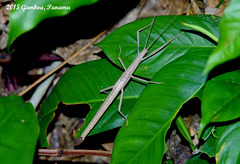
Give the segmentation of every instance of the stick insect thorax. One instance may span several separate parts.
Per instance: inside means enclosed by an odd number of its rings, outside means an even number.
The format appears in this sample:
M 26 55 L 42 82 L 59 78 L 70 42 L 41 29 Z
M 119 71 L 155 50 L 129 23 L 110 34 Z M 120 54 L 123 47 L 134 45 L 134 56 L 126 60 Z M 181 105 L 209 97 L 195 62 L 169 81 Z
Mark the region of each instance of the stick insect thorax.
M 127 118 L 120 112 L 123 95 L 123 91 L 125 87 L 128 83 L 131 78 L 134 78 L 133 74 L 141 62 L 150 57 L 154 55 L 165 47 L 171 42 L 183 33 L 181 33 L 170 40 L 162 46 L 158 48 L 152 52 L 147 56 L 146 56 L 149 50 L 155 42 L 159 39 L 161 35 L 160 34 L 151 42 L 149 46 L 148 47 L 148 42 L 155 18 L 156 17 L 154 17 L 151 23 L 147 26 L 137 31 L 137 42 L 138 54 L 134 61 L 131 64 L 126 70 L 126 68 L 120 58 L 121 51 L 121 47 L 119 45 L 120 51 L 119 56 L 119 60 L 121 64 L 125 70 L 121 76 L 112 87 L 108 87 L 107 89 L 112 89 L 112 90 L 107 97 L 91 121 L 86 128 L 82 133 L 80 138 L 81 142 L 83 141 L 88 134 L 93 128 L 108 108 L 116 98 L 119 94 L 121 91 L 121 97 L 118 110 L 119 113 L 126 121 L 127 126 L 128 124 Z M 139 33 L 145 29 L 150 26 L 150 28 L 145 45 L 142 51 L 140 53 L 139 50 Z M 160 84 L 157 82 L 149 82 L 152 83 L 156 83 Z

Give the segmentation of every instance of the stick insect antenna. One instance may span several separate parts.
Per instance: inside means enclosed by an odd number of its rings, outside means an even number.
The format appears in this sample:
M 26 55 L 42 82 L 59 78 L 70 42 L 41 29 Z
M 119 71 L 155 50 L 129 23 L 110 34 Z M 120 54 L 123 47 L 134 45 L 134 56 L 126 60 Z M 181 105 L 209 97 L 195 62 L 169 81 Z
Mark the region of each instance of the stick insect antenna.
M 154 17 L 150 25 L 150 29 L 148 35 L 148 36 L 145 43 L 144 49 L 146 49 L 150 36 L 153 26 L 154 22 L 156 17 Z M 147 49 L 148 49 L 148 48 L 147 47 Z
M 165 30 L 161 33 L 159 32 L 158 36 L 154 38 L 154 39 L 147 48 L 147 50 L 149 50 L 161 36 L 170 28 L 172 24 L 174 24 L 176 20 L 175 21 L 176 15 L 171 21 L 166 24 L 168 25 L 165 25 L 163 29 Z M 172 21 L 175 20 L 174 22 Z

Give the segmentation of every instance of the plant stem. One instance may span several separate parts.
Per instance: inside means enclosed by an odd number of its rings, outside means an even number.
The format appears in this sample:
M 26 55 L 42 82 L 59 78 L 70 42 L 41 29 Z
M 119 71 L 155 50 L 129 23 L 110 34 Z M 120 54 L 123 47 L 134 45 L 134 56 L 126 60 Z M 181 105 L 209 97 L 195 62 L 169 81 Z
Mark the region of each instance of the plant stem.
M 64 156 L 76 156 L 85 155 L 102 156 L 110 157 L 112 156 L 112 152 L 108 151 L 94 150 L 82 150 L 78 149 L 78 150 L 60 149 L 38 149 L 38 155 L 45 156 L 59 156 L 57 157 Z

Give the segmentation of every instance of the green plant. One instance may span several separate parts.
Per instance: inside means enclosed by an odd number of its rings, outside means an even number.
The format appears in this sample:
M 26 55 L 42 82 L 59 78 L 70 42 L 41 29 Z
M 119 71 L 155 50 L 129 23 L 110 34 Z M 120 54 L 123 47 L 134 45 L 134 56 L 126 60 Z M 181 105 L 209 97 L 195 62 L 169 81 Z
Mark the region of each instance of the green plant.
M 201 101 L 201 108 L 202 115 L 200 129 L 198 138 L 203 140 L 203 145 L 196 145 L 200 152 L 187 162 L 190 163 L 208 163 L 207 159 L 201 159 L 203 154 L 207 154 L 211 158 L 215 157 L 216 163 L 239 163 L 239 143 L 238 139 L 239 127 L 239 102 L 240 85 L 239 70 L 224 72 L 208 80 L 208 73 L 217 66 L 222 64 L 227 61 L 237 58 L 240 54 L 238 47 L 239 46 L 240 32 L 239 26 L 240 2 L 237 0 L 232 0 L 224 13 L 221 23 L 219 17 L 202 15 L 203 16 L 161 16 L 157 17 L 150 36 L 150 40 L 160 33 L 161 37 L 153 46 L 154 49 L 162 45 L 168 40 L 180 33 L 182 30 L 186 32 L 175 40 L 155 56 L 141 63 L 134 75 L 145 77 L 158 82 L 165 82 L 161 85 L 153 84 L 143 84 L 136 81 L 131 81 L 125 89 L 124 97 L 122 107 L 122 112 L 128 117 L 129 127 L 125 126 L 124 119 L 118 114 L 117 110 L 119 98 L 116 99 L 98 123 L 90 134 L 91 135 L 122 126 L 115 140 L 112 161 L 112 163 L 160 163 L 166 150 L 165 141 L 165 135 L 182 106 L 193 97 L 198 97 Z M 100 106 L 106 95 L 100 94 L 100 90 L 113 85 L 122 73 L 122 68 L 118 61 L 119 45 L 121 45 L 122 51 L 121 58 L 127 68 L 135 58 L 137 54 L 136 43 L 136 31 L 147 25 L 151 22 L 152 18 L 147 18 L 133 22 L 114 31 L 98 44 L 103 50 L 112 63 L 105 59 L 90 62 L 79 65 L 72 68 L 63 75 L 44 103 L 38 116 L 40 130 L 39 139 L 42 146 L 47 146 L 46 131 L 49 123 L 52 119 L 58 104 L 61 102 L 65 104 L 76 104 L 87 103 L 92 107 L 81 130 L 74 133 L 78 138 Z M 182 22 L 200 27 L 219 39 L 217 44 L 205 35 L 192 30 L 187 27 L 181 26 Z M 192 149 L 195 148 L 183 123 L 181 116 L 176 119 L 179 130 L 189 143 Z M 143 48 L 148 34 L 148 30 L 144 30 L 140 36 L 141 40 L 140 47 Z M 164 26 L 173 19 L 176 20 L 164 30 Z M 36 138 L 38 126 L 34 123 L 36 132 L 34 138 Z M 6 109 L 3 101 L 1 108 Z M 32 148 L 36 142 L 30 143 Z M 29 104 L 28 107 L 23 106 L 22 108 L 30 108 Z M 22 106 L 23 102 L 16 106 Z
M 12 95 L 7 97 L 0 97 L 0 145 L 0 153 L 1 163 L 5 163 L 12 164 L 17 163 L 30 164 L 32 163 L 40 130 L 36 113 L 34 108 L 32 104 L 23 102 L 22 97 L 16 95 Z M 30 0 L 18 0 L 12 5 L 7 5 L 7 10 L 11 10 L 9 25 L 9 29 L 8 36 L 9 36 L 7 49 L 9 49 L 14 40 L 22 34 L 32 29 L 38 25 L 44 19 L 56 16 L 61 16 L 65 15 L 69 13 L 78 7 L 91 4 L 98 1 L 96 0 L 81 0 L 77 1 L 71 0 L 67 1 L 51 0 L 46 1 Z M 51 9 L 51 7 L 62 7 L 60 6 L 67 7 L 66 9 L 58 10 Z
M 231 160 L 231 163 L 238 163 L 238 151 L 234 151 L 238 146 L 237 136 L 238 130 L 238 122 L 239 112 L 235 110 L 239 105 L 238 95 L 239 91 L 239 71 L 225 73 L 209 80 L 204 87 L 207 77 L 207 73 L 216 66 L 229 60 L 236 58 L 239 54 L 237 47 L 239 36 L 239 29 L 237 25 L 239 21 L 235 14 L 239 12 L 239 5 L 237 1 L 232 1 L 224 13 L 223 19 L 219 27 L 221 35 L 217 46 L 206 38 L 196 33 L 187 30 L 182 37 L 178 39 L 169 45 L 155 57 L 146 61 L 141 64 L 135 73 L 139 76 L 150 78 L 154 81 L 163 81 L 165 85 L 143 85 L 132 82 L 127 86 L 122 109 L 124 114 L 128 115 L 129 127 L 126 128 L 125 123 L 121 128 L 116 138 L 113 152 L 112 163 L 157 163 L 161 160 L 165 150 L 165 135 L 171 123 L 183 104 L 193 97 L 203 88 L 202 94 L 197 94 L 202 102 L 202 118 L 199 136 L 199 140 L 201 135 L 205 142 L 200 150 L 200 153 L 188 162 L 206 161 L 201 159 L 201 152 L 213 157 L 214 155 L 217 163 L 224 163 Z M 39 119 L 51 120 L 55 109 L 57 105 L 60 101 L 67 104 L 74 103 L 89 103 L 92 109 L 86 119 L 84 125 L 80 131 L 75 133 L 78 137 L 96 112 L 100 104 L 104 99 L 106 95 L 95 94 L 91 96 L 91 93 L 99 93 L 100 89 L 111 86 L 121 73 L 112 73 L 103 67 L 107 66 L 106 60 L 102 60 L 91 62 L 77 66 L 67 72 L 62 78 L 43 106 Z M 122 46 L 122 60 L 126 66 L 130 65 L 136 54 L 136 38 L 135 34 L 137 30 L 149 24 L 152 18 L 147 18 L 131 23 L 118 29 L 105 38 L 102 42 L 98 44 L 103 50 L 111 61 L 121 68 L 121 66 L 117 59 L 119 49 L 118 45 Z M 163 28 L 173 17 L 169 16 L 157 17 L 157 18 L 151 34 L 155 36 L 162 30 L 164 32 L 160 40 L 156 42 L 155 47 L 161 45 L 179 32 L 184 29 L 180 24 L 182 22 L 193 24 L 201 27 L 215 36 L 219 37 L 219 33 L 218 28 L 219 18 L 208 16 L 198 16 L 192 17 L 178 16 L 176 21 L 165 32 Z M 111 129 L 121 125 L 124 121 L 117 113 L 118 98 L 108 110 L 90 134 L 95 134 L 105 130 Z M 82 86 L 88 82 L 91 87 L 76 88 L 80 81 L 70 81 L 69 79 L 77 78 L 76 74 L 85 74 L 85 71 L 89 72 L 94 71 L 93 77 L 97 80 L 88 81 L 90 77 L 81 80 Z M 47 123 L 41 121 L 40 124 L 44 128 L 40 135 L 40 139 L 43 144 L 47 144 L 45 138 L 45 134 Z M 212 126 L 206 129 L 207 125 L 211 122 L 224 122 L 224 125 L 216 124 L 214 131 Z M 142 32 L 141 37 L 141 47 L 144 47 L 144 41 L 147 36 L 147 32 Z M 230 26 L 228 22 L 234 22 L 234 26 L 231 26 L 231 31 L 226 30 Z M 116 67 L 109 65 L 114 70 L 119 71 Z M 90 93 L 85 95 L 84 99 L 82 93 Z M 67 86 L 68 83 L 70 87 L 59 87 L 62 86 Z M 235 120 L 234 122 L 227 122 L 225 121 Z M 136 94 L 134 91 L 136 90 L 140 92 Z M 68 96 L 62 94 L 68 92 Z M 202 73 L 205 67 L 204 76 Z M 107 78 L 110 81 L 103 81 Z M 94 74 L 98 74 L 97 79 Z M 84 66 L 85 70 L 80 69 Z M 181 132 L 185 131 L 180 128 Z
M 52 0 L 44 1 L 32 0 L 34 1 L 28 0 L 18 0 L 12 5 L 8 6 L 8 10 L 11 10 L 9 28 L 9 35 L 8 44 L 7 48 L 9 49 L 14 40 L 21 35 L 37 26 L 39 23 L 45 19 L 58 16 L 62 16 L 66 15 L 71 12 L 78 7 L 86 5 L 89 5 L 98 1 L 99 0 L 77 0 L 79 1 L 71 0 L 66 1 Z M 59 9 L 59 8 L 63 8 L 64 9 Z
M 208 76 L 202 74 L 209 55 L 214 50 L 215 46 L 212 42 L 194 33 L 186 32 L 175 40 L 155 56 L 143 62 L 136 71 L 136 75 L 149 78 L 153 81 L 164 82 L 162 85 L 152 84 L 145 85 L 132 80 L 126 88 L 123 101 L 122 112 L 128 116 L 129 126 L 123 124 L 124 120 L 117 112 L 119 98 L 114 102 L 90 134 L 94 134 L 123 125 L 120 130 L 115 141 L 112 160 L 113 163 L 139 163 L 140 160 L 143 163 L 158 163 L 162 158 L 165 152 L 165 135 L 172 122 L 182 105 L 190 99 L 202 88 Z M 102 102 L 106 98 L 106 94 L 100 94 L 100 90 L 109 86 L 113 85 L 122 73 L 121 66 L 117 59 L 119 52 L 119 45 L 121 45 L 122 51 L 121 58 L 127 68 L 137 55 L 136 42 L 136 31 L 142 27 L 144 27 L 152 21 L 152 18 L 148 18 L 139 20 L 124 26 L 114 31 L 98 44 L 108 56 L 111 61 L 119 67 L 115 66 L 103 59 L 82 64 L 74 67 L 64 74 L 49 96 L 44 103 L 38 116 L 41 128 L 40 141 L 43 146 L 47 146 L 46 135 L 46 129 L 53 116 L 59 102 L 66 104 L 75 104 L 88 103 L 92 108 L 86 119 L 83 128 L 74 134 L 79 137 L 81 133 L 95 114 Z M 201 26 L 215 35 L 219 36 L 218 26 L 219 18 L 210 16 L 175 16 L 157 16 L 150 37 L 150 41 L 154 39 L 159 33 L 163 33 L 160 39 L 155 43 L 150 51 L 162 45 L 168 40 L 180 33 L 183 28 L 180 24 L 182 22 L 190 22 Z M 143 48 L 148 34 L 148 30 L 144 30 L 140 35 L 141 40 L 140 47 Z M 164 26 L 173 19 L 176 21 L 165 30 Z M 87 85 L 86 87 L 80 87 Z
M 0 141 L 0 157 L 2 163 L 32 163 L 36 145 L 39 133 L 39 126 L 35 110 L 31 103 L 24 103 L 21 96 L 12 95 L 11 96 L 5 97 L 0 97 L 0 130 L 1 134 Z

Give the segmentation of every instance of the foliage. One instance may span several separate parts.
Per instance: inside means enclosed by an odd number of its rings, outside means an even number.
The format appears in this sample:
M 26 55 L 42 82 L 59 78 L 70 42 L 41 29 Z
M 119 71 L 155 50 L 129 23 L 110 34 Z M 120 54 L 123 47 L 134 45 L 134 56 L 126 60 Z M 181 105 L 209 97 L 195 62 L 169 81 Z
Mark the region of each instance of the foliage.
M 208 78 L 208 73 L 216 67 L 239 56 L 239 18 L 240 4 L 238 0 L 232 0 L 224 13 L 222 21 L 219 26 L 220 18 L 206 15 L 198 16 L 157 16 L 151 32 L 148 45 L 160 34 L 160 38 L 151 46 L 150 53 L 184 30 L 184 33 L 152 57 L 142 62 L 134 73 L 138 76 L 148 78 L 156 82 L 163 82 L 163 84 L 146 84 L 132 79 L 125 89 L 122 107 L 122 111 L 128 118 L 129 124 L 127 128 L 123 118 L 117 112 L 119 96 L 108 109 L 89 135 L 95 134 L 121 126 L 116 138 L 113 150 L 112 163 L 160 163 L 166 150 L 165 141 L 165 135 L 182 106 L 193 97 L 199 97 L 201 101 L 201 109 L 202 115 L 200 129 L 198 137 L 204 144 L 195 146 L 201 151 L 191 158 L 187 163 L 208 163 L 212 157 L 218 163 L 239 163 L 239 145 L 238 136 L 240 124 L 239 119 L 239 99 L 240 87 L 239 70 L 222 71 L 220 75 L 212 74 L 213 78 Z M 98 44 L 110 60 L 103 59 L 86 63 L 73 67 L 63 75 L 45 101 L 38 116 L 40 128 L 39 140 L 42 146 L 47 146 L 46 133 L 48 125 L 53 118 L 55 110 L 60 102 L 67 104 L 77 104 L 88 103 L 91 109 L 85 120 L 83 127 L 74 134 L 79 137 L 97 111 L 107 95 L 101 94 L 99 90 L 113 85 L 123 72 L 122 67 L 118 60 L 119 44 L 121 48 L 121 59 L 127 68 L 137 56 L 137 40 L 136 31 L 147 26 L 153 18 L 146 18 L 128 24 L 117 29 Z M 2 135 L 0 141 L 3 146 L 0 148 L 1 156 L 7 156 L 10 146 L 14 146 L 16 153 L 20 149 L 25 149 L 23 155 L 26 159 L 26 163 L 31 162 L 38 133 L 38 123 L 32 106 L 28 103 L 23 103 L 19 96 L 10 96 L 0 99 L 1 122 L 0 130 L 6 135 Z M 198 27 L 212 36 L 219 37 L 217 47 L 210 38 L 185 26 L 181 26 L 181 22 Z M 180 116 L 176 120 L 179 130 L 189 143 L 193 150 L 194 146 L 182 120 Z M 150 26 L 140 33 L 140 50 L 142 50 L 148 37 Z M 15 31 L 9 42 L 10 44 L 20 33 Z M 20 139 L 21 143 L 15 142 L 17 134 Z M 7 126 L 11 126 L 11 132 Z M 33 26 L 37 25 L 36 21 Z
M 240 1 L 238 0 L 231 0 L 231 1 L 228 6 L 225 10 L 223 14 L 223 18 L 221 23 L 220 24 L 219 28 L 221 33 L 220 39 L 216 48 L 209 58 L 207 64 L 206 69 L 205 67 L 204 73 L 206 73 L 210 71 L 215 67 L 225 62 L 236 58 L 240 56 L 240 51 L 238 47 L 240 43 L 240 31 L 239 27 L 240 17 L 239 18 L 240 10 Z
M 240 91 L 239 86 L 240 88 L 240 72 L 238 69 L 237 71 L 229 72 L 218 76 L 208 81 L 204 88 L 202 98 L 202 116 L 200 128 L 199 135 L 200 136 L 205 127 L 211 122 L 217 122 L 230 121 L 239 118 L 240 114 L 238 110 L 237 110 L 240 106 L 240 96 L 239 98 Z
M 9 49 L 14 40 L 21 35 L 37 26 L 42 20 L 53 17 L 66 15 L 78 7 L 86 5 L 89 5 L 98 1 L 99 0 L 70 0 L 66 1 L 62 0 L 50 0 L 46 1 L 42 0 L 17 0 L 13 6 L 11 6 L 11 12 L 10 17 L 9 30 L 8 49 Z M 57 9 L 60 7 L 66 7 L 66 9 Z
M 39 127 L 37 117 L 34 109 L 31 103 L 24 103 L 21 96 L 12 95 L 7 97 L 0 97 L 0 135 L 1 133 L 0 140 L 0 153 L 1 163 L 13 164 L 18 163 L 30 164 L 32 163 L 36 145 L 39 133 Z
M 163 82 L 165 83 L 160 85 L 154 84 L 144 84 L 131 81 L 129 85 L 125 88 L 124 100 L 122 108 L 123 113 L 128 116 L 129 125 L 126 129 L 125 123 L 121 128 L 117 136 L 114 146 L 112 161 L 114 163 L 137 163 L 140 161 L 154 163 L 159 162 L 165 152 L 165 135 L 172 122 L 182 105 L 194 96 L 202 87 L 206 80 L 207 76 L 202 74 L 205 65 L 208 57 L 215 47 L 212 42 L 194 33 L 189 33 L 185 32 L 156 55 L 141 63 L 136 71 L 136 75 L 149 78 L 153 81 Z M 89 113 L 81 130 L 75 133 L 78 138 L 98 109 L 100 105 L 107 95 L 100 94 L 100 90 L 113 85 L 117 78 L 121 75 L 122 71 L 102 59 L 98 61 L 94 61 L 74 67 L 64 74 L 49 96 L 44 103 L 39 115 L 40 126 L 41 128 L 40 139 L 42 146 L 47 146 L 46 135 L 46 129 L 49 122 L 53 118 L 55 109 L 60 101 L 66 104 L 73 104 L 88 103 L 92 108 Z M 114 64 L 121 66 L 117 59 L 119 52 L 119 44 L 122 50 L 121 59 L 127 68 L 136 57 L 137 53 L 137 42 L 136 31 L 150 23 L 153 18 L 148 18 L 139 20 L 124 26 L 116 30 L 106 37 L 99 45 Z M 149 43 L 157 36 L 162 33 L 161 38 L 154 44 L 150 50 L 151 52 L 181 32 L 184 27 L 180 25 L 181 21 L 195 23 L 210 31 L 216 35 L 219 36 L 216 20 L 219 18 L 204 20 L 210 16 L 203 17 L 197 16 L 193 17 L 183 16 L 160 16 L 156 18 L 150 37 Z M 121 126 L 124 120 L 120 116 L 116 117 L 111 117 L 112 115 L 117 116 L 118 98 L 111 106 L 94 129 L 93 132 L 95 133 Z M 140 50 L 144 47 L 149 30 L 147 29 L 140 33 Z M 173 20 L 166 28 L 163 27 Z
M 42 146 L 48 146 L 46 138 L 46 130 L 49 123 L 53 118 L 55 109 L 60 101 L 65 104 L 75 104 L 88 103 L 92 109 L 88 117 L 92 117 L 96 112 L 101 104 L 105 99 L 107 95 L 105 94 L 100 94 L 100 90 L 109 86 L 113 84 L 118 78 L 121 75 L 122 71 L 118 69 L 111 64 L 107 60 L 103 59 L 101 60 L 93 61 L 76 66 L 72 68 L 63 75 L 58 83 L 54 88 L 51 93 L 45 101 L 40 112 L 38 116 L 41 129 L 40 137 L 39 138 Z M 124 120 L 116 111 L 117 111 L 118 102 L 116 101 L 111 107 L 101 120 L 97 125 L 95 129 L 99 129 L 97 133 L 94 129 L 91 133 L 94 134 L 120 126 L 121 126 Z M 131 81 L 125 91 L 125 98 L 123 102 L 123 112 L 126 116 L 130 111 L 127 109 L 131 109 L 135 103 L 137 98 L 140 94 L 145 86 L 133 81 Z

